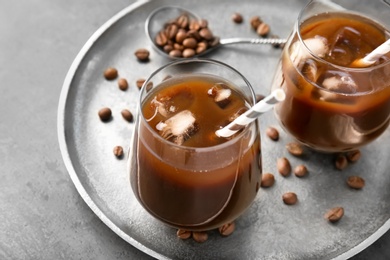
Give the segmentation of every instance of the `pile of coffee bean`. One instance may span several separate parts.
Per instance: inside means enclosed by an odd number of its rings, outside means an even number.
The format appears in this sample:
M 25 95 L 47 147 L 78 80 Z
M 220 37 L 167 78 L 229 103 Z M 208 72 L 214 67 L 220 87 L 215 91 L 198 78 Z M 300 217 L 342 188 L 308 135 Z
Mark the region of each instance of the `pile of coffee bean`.
M 361 157 L 360 149 L 348 152 L 339 154 L 336 155 L 335 164 L 336 169 L 343 170 L 351 163 L 357 162 Z M 337 206 L 328 210 L 324 215 L 325 219 L 332 223 L 339 221 L 344 216 L 344 207 Z M 286 177 L 290 175 L 292 167 L 289 160 L 285 157 L 277 158 L 276 167 L 281 176 Z M 300 157 L 304 155 L 304 148 L 300 143 L 290 142 L 285 147 L 289 154 L 295 157 Z M 346 181 L 347 186 L 353 189 L 358 190 L 362 189 L 365 185 L 365 180 L 359 176 L 349 176 Z M 286 205 L 293 205 L 297 203 L 298 197 L 296 193 L 290 191 L 284 193 L 281 198 Z M 264 173 L 262 176 L 261 187 L 265 188 L 269 188 L 275 183 L 275 179 L 273 173 Z M 266 130 L 267 137 L 273 141 L 279 141 L 279 131 L 274 126 L 269 126 Z M 293 171 L 296 177 L 305 177 L 309 171 L 304 164 L 300 164 L 295 167 Z
M 219 44 L 219 37 L 214 36 L 212 31 L 208 26 L 208 21 L 204 19 L 196 20 L 191 18 L 186 12 L 176 18 L 166 23 L 162 29 L 157 34 L 154 39 L 155 43 L 159 48 L 173 57 L 179 58 L 180 57 L 189 58 L 204 52 L 209 48 L 213 47 Z

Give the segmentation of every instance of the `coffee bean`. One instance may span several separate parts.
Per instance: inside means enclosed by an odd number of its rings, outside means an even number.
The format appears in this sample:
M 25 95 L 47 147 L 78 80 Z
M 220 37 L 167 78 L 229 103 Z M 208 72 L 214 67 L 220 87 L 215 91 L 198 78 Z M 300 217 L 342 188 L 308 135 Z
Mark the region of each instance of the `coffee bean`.
M 173 49 L 176 50 L 183 51 L 184 50 L 184 46 L 183 45 L 178 43 L 174 43 L 173 45 Z
M 238 24 L 243 22 L 243 16 L 239 13 L 234 13 L 232 16 L 232 18 L 233 22 L 238 23 Z
M 271 45 L 275 48 L 283 49 L 285 44 L 284 44 L 275 43 Z M 280 37 L 276 35 L 273 35 L 269 37 L 272 39 L 280 39 Z
M 338 155 L 337 156 L 335 161 L 335 165 L 336 169 L 341 170 L 345 169 L 348 165 L 348 161 L 345 155 L 341 154 L 340 154 Z
M 232 234 L 234 232 L 235 228 L 235 223 L 233 222 L 229 223 L 228 223 L 218 228 L 219 232 L 222 236 L 228 236 Z
M 297 200 L 297 195 L 293 192 L 287 192 L 282 195 L 283 202 L 287 205 L 292 205 L 296 204 L 298 199 Z
M 285 177 L 286 177 L 290 174 L 291 170 L 291 166 L 289 160 L 287 158 L 283 157 L 277 159 L 277 169 L 280 174 Z
M 200 28 L 200 29 L 205 28 L 209 27 L 208 26 L 208 21 L 205 19 L 201 19 L 198 21 Z
M 106 107 L 102 108 L 98 111 L 99 118 L 100 116 L 101 121 L 106 122 L 110 120 L 112 115 L 112 112 L 110 108 Z
M 183 45 L 185 48 L 189 48 L 194 49 L 197 45 L 197 40 L 194 38 L 187 38 L 183 40 Z
M 218 37 L 214 37 L 213 39 L 209 41 L 209 45 L 210 47 L 214 47 L 220 44 L 220 38 Z
M 108 80 L 112 80 L 116 78 L 117 78 L 118 74 L 118 73 L 117 69 L 113 68 L 114 67 L 111 67 L 107 68 L 104 72 L 104 77 Z
M 163 48 L 164 52 L 168 53 L 173 50 L 173 46 L 171 45 L 165 45 Z
M 118 81 L 118 86 L 120 90 L 124 91 L 128 89 L 128 83 L 126 79 L 124 78 L 120 78 Z
M 184 29 L 188 28 L 190 20 L 189 22 L 189 16 L 187 14 L 183 14 L 178 17 L 176 22 L 179 27 Z
M 302 145 L 299 145 L 301 144 L 295 142 L 291 142 L 286 145 L 286 149 L 287 149 L 289 153 L 295 156 L 301 156 L 303 153 L 303 149 Z
M 213 39 L 213 35 L 210 29 L 206 28 L 202 28 L 199 32 L 200 36 L 205 39 L 207 40 L 211 40 Z
M 192 232 L 192 234 L 193 238 L 196 242 L 201 243 L 205 242 L 208 238 L 208 236 L 207 232 Z
M 113 150 L 114 155 L 118 158 L 122 158 L 124 153 L 123 154 L 123 150 L 122 146 L 115 146 Z
M 175 38 L 177 34 L 179 29 L 177 25 L 175 24 L 169 24 L 166 29 L 165 31 L 166 37 L 167 35 L 168 40 L 171 40 Z
M 295 176 L 299 177 L 303 177 L 306 176 L 306 175 L 308 171 L 306 166 L 301 164 L 302 165 L 299 165 L 294 168 L 294 172 Z
M 139 78 L 136 82 L 136 86 L 140 89 L 141 89 L 143 85 L 146 80 L 142 78 L 140 80 Z
M 200 37 L 199 31 L 193 30 L 189 30 L 187 33 L 187 38 L 194 38 L 197 42 L 203 39 L 202 38 L 201 35 Z
M 188 58 L 192 57 L 196 54 L 194 49 L 188 48 L 187 48 L 183 50 L 182 55 L 184 58 Z
M 347 183 L 350 188 L 357 189 L 362 189 L 365 185 L 365 181 L 362 177 L 356 176 L 349 176 L 347 179 Z
M 273 186 L 275 181 L 274 175 L 270 173 L 264 173 L 263 175 L 262 173 L 261 183 L 261 187 L 267 188 Z
M 125 120 L 129 122 L 133 122 L 133 114 L 127 109 L 123 109 L 121 112 L 122 116 Z
M 195 20 L 191 20 L 193 21 L 190 21 L 189 29 L 193 31 L 197 31 L 201 28 L 200 27 L 199 21 Z
M 173 50 L 169 52 L 169 56 L 178 58 L 181 57 L 182 57 L 182 52 L 179 50 L 173 49 L 175 50 Z
M 206 51 L 206 50 L 208 46 L 209 45 L 205 42 L 200 42 L 197 44 L 196 53 L 199 54 L 203 52 Z
M 262 23 L 257 27 L 256 31 L 258 35 L 263 37 L 267 36 L 270 31 L 270 26 L 266 23 Z
M 185 239 L 187 239 L 191 237 L 192 233 L 193 232 L 185 230 L 179 229 L 178 228 L 176 235 L 177 233 L 177 237 L 184 240 Z
M 343 207 L 335 207 L 331 209 L 323 216 L 326 218 L 326 219 L 333 223 L 338 221 L 342 218 L 344 214 L 344 210 Z
M 255 30 L 257 30 L 258 26 L 263 23 L 260 17 L 259 16 L 255 16 L 250 19 L 250 23 L 251 27 Z
M 279 139 L 279 133 L 277 129 L 273 127 L 268 127 L 266 130 L 266 134 L 271 140 L 276 141 Z
M 136 50 L 134 54 L 135 54 L 136 58 L 140 61 L 148 61 L 149 59 L 149 54 L 150 54 L 148 50 L 144 48 L 139 48 L 141 49 Z
M 354 150 L 346 153 L 346 158 L 347 156 L 348 161 L 352 162 L 356 162 L 357 161 L 361 158 L 361 154 L 360 150 Z
M 180 43 L 181 44 L 187 36 L 187 32 L 185 31 L 186 30 L 180 29 L 176 35 L 175 38 L 176 43 Z
M 168 40 L 168 38 L 165 32 L 166 31 L 161 31 L 156 35 L 155 39 L 155 43 L 159 46 L 163 46 L 167 44 Z

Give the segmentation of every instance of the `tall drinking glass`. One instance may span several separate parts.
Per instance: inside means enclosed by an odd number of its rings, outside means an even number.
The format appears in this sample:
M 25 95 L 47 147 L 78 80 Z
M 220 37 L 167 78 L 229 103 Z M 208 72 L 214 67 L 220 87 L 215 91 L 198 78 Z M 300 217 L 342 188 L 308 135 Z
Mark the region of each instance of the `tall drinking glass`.
M 273 83 L 272 89 L 281 88 L 286 92 L 286 100 L 275 107 L 276 116 L 285 130 L 302 143 L 317 150 L 328 152 L 339 152 L 355 149 L 371 142 L 383 133 L 389 125 L 390 117 L 390 54 L 384 55 L 373 64 L 367 67 L 357 65 L 356 61 L 371 52 L 378 46 L 390 38 L 389 25 L 389 5 L 382 1 L 343 1 L 313 0 L 301 11 L 293 31 L 284 49 Z
M 261 161 L 260 140 L 258 123 L 254 122 L 231 138 L 220 138 L 214 132 L 226 125 L 254 104 L 255 100 L 254 92 L 248 81 L 237 71 L 231 67 L 218 61 L 202 59 L 176 61 L 155 71 L 144 84 L 140 96 L 139 109 L 133 140 L 133 148 L 130 158 L 130 179 L 132 188 L 141 205 L 153 216 L 164 223 L 173 227 L 193 231 L 202 231 L 214 229 L 233 221 L 243 213 L 254 200 L 260 185 L 261 177 Z

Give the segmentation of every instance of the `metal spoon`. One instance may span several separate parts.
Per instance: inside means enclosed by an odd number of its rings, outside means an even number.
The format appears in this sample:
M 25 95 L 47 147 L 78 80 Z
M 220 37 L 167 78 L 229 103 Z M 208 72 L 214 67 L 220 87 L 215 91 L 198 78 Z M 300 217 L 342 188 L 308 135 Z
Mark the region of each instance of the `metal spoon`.
M 167 22 L 171 20 L 176 18 L 184 13 L 188 15 L 191 20 L 201 20 L 198 16 L 183 8 L 175 6 L 163 6 L 153 11 L 147 18 L 145 25 L 145 29 L 146 33 L 156 50 L 162 55 L 171 59 L 176 59 L 181 57 L 175 57 L 171 56 L 160 48 L 155 42 L 155 38 L 160 31 Z M 227 38 L 225 39 L 220 39 L 218 44 L 213 47 L 209 47 L 203 52 L 191 57 L 201 56 L 213 51 L 218 48 L 227 45 L 244 43 L 245 44 L 284 44 L 287 39 L 264 38 Z

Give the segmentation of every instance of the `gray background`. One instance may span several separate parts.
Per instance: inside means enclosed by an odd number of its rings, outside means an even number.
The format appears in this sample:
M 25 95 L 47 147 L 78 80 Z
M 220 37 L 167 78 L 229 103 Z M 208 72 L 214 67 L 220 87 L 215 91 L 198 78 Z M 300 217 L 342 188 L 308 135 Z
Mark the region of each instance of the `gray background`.
M 67 173 L 58 147 L 56 123 L 58 100 L 64 78 L 74 58 L 88 38 L 107 20 L 134 1 L 115 0 L 105 1 L 92 1 L 26 0 L 10 1 L 0 0 L 0 178 L 0 259 L 149 259 L 149 257 L 125 242 L 102 223 L 87 206 L 77 192 Z M 390 259 L 390 231 L 353 259 Z

